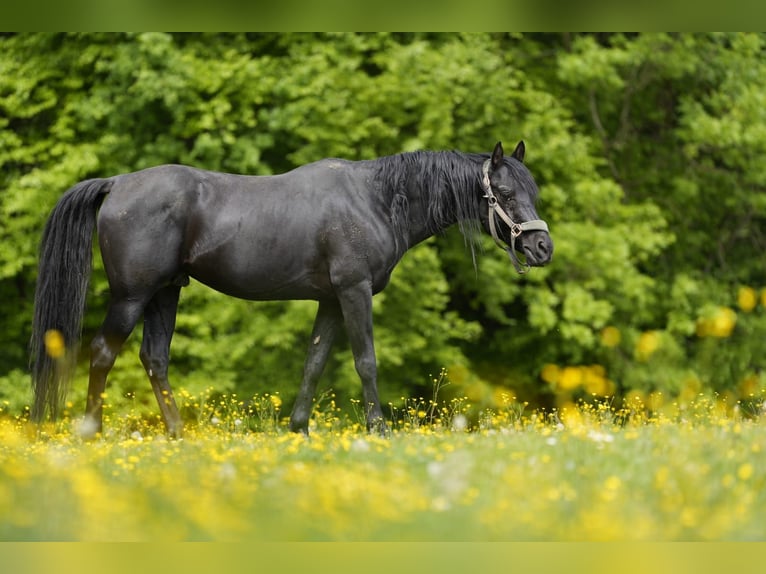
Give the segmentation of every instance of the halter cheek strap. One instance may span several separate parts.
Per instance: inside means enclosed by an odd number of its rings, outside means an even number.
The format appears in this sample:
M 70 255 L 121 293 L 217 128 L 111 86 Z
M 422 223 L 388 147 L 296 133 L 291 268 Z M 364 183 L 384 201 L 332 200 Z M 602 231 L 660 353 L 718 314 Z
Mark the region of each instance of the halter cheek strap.
M 489 176 L 490 159 L 483 163 L 481 184 L 485 192 L 484 196 L 488 201 L 488 217 L 490 233 L 495 243 L 502 249 L 507 252 L 512 263 L 517 272 L 521 274 L 527 273 L 530 267 L 528 263 L 521 264 L 518 258 L 514 247 L 515 239 L 526 231 L 549 231 L 547 224 L 542 220 L 532 220 L 516 224 L 500 207 L 497 199 L 492 191 Z M 508 227 L 512 236 L 510 245 L 506 244 L 497 233 L 495 216 L 499 217 Z

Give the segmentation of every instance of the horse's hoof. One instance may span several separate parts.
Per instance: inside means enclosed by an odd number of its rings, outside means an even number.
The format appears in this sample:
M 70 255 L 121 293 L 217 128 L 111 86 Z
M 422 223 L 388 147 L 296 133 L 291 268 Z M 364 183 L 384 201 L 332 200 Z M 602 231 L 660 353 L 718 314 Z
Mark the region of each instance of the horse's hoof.
M 102 430 L 101 423 L 93 417 L 85 415 L 81 421 L 76 426 L 76 434 L 82 439 L 88 441 L 93 440 L 99 436 Z
M 290 431 L 297 434 L 301 434 L 307 438 L 309 437 L 308 424 L 295 424 L 295 425 L 291 423 L 289 427 Z
M 391 432 L 387 424 L 383 418 L 378 418 L 368 422 L 367 427 L 368 433 L 372 434 L 376 434 L 383 438 L 390 438 Z

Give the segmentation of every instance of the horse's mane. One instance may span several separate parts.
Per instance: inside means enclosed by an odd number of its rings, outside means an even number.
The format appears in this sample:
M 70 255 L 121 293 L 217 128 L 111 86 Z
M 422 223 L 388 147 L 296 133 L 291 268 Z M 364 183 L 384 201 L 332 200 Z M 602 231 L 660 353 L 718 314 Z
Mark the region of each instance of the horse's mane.
M 402 253 L 410 246 L 406 244 L 408 235 L 409 202 L 408 195 L 412 196 L 414 190 L 418 190 L 422 198 L 424 223 L 430 232 L 437 233 L 456 221 L 474 256 L 480 230 L 479 215 L 479 200 L 481 165 L 488 158 L 489 154 L 469 154 L 457 151 L 415 151 L 379 158 L 376 162 L 376 180 L 381 184 L 383 193 L 390 197 L 391 221 L 397 241 L 397 249 Z

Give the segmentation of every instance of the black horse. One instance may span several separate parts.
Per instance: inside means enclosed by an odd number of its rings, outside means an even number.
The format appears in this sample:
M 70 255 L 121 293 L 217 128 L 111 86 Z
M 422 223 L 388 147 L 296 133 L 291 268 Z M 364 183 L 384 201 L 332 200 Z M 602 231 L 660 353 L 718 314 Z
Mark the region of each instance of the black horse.
M 312 299 L 319 302 L 301 385 L 290 419 L 290 429 L 307 434 L 315 389 L 338 331 L 345 326 L 361 381 L 368 429 L 385 429 L 378 393 L 372 318 L 372 296 L 387 285 L 391 272 L 406 250 L 456 222 L 469 240 L 482 225 L 509 254 L 518 271 L 550 262 L 553 246 L 547 226 L 536 214 L 537 185 L 522 162 L 525 148 L 522 141 L 508 158 L 499 142 L 491 154 L 419 151 L 366 161 L 322 160 L 277 176 L 246 176 L 226 174 L 175 165 L 165 165 L 107 178 L 86 180 L 67 190 L 51 213 L 42 238 L 31 347 L 33 400 L 32 417 L 36 422 L 59 413 L 73 365 L 72 352 L 61 358 L 44 341 L 55 335 L 71 352 L 79 340 L 90 271 L 93 229 L 97 234 L 112 298 L 105 319 L 92 343 L 85 425 L 91 435 L 101 431 L 105 380 L 121 347 L 143 314 L 144 331 L 140 357 L 151 382 L 168 433 L 178 437 L 183 425 L 168 380 L 169 347 L 174 329 L 180 290 L 192 277 L 223 293 L 250 300 Z M 516 249 L 526 257 L 523 267 L 517 258 Z

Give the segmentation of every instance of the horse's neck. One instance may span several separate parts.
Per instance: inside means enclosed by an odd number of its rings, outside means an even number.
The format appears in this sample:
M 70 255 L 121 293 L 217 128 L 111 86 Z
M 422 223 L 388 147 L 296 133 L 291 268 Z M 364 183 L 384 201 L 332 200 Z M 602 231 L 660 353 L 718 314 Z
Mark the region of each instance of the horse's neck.
M 466 155 L 455 152 L 415 152 L 384 158 L 378 163 L 388 180 L 391 220 L 399 245 L 405 249 L 417 244 L 457 223 L 464 233 L 475 228 L 478 217 L 478 203 L 480 199 L 480 179 L 481 165 Z M 400 171 L 405 165 L 407 171 Z
M 419 187 L 410 193 L 408 198 L 409 208 L 409 229 L 411 246 L 441 232 L 458 223 L 462 227 L 469 215 L 464 208 L 469 201 L 478 201 L 478 187 L 467 186 L 449 187 L 456 183 L 444 181 L 441 189 L 429 193 Z

